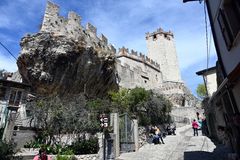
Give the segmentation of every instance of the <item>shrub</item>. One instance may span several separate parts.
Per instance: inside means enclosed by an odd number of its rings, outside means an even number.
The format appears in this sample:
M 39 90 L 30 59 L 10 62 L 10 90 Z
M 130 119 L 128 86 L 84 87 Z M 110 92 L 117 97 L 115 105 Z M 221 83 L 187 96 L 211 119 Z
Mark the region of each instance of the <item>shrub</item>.
M 77 159 L 73 156 L 60 155 L 58 154 L 56 158 L 56 160 L 75 160 Z
M 98 138 L 91 138 L 88 140 L 79 140 L 73 143 L 71 147 L 73 150 L 74 154 L 78 155 L 83 154 L 93 154 L 97 153 L 99 149 L 98 142 Z

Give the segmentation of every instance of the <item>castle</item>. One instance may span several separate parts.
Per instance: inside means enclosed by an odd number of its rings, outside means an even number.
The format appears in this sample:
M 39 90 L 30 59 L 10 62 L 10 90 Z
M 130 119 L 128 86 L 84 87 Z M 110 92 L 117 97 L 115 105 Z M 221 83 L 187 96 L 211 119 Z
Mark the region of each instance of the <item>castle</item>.
M 84 39 L 87 44 L 84 46 L 91 47 L 100 47 L 110 52 L 115 55 L 116 63 L 116 75 L 118 83 L 120 87 L 129 88 L 142 87 L 147 89 L 151 89 L 160 94 L 164 94 L 172 101 L 175 106 L 191 106 L 195 105 L 195 99 L 184 84 L 181 79 L 173 33 L 170 31 L 166 32 L 160 28 L 156 31 L 152 33 L 146 33 L 146 38 L 148 53 L 146 55 L 124 47 L 120 48 L 117 53 L 113 45 L 109 44 L 107 38 L 102 34 L 98 38 L 96 27 L 89 23 L 88 22 L 85 29 L 81 24 L 81 17 L 74 12 L 69 12 L 67 19 L 59 15 L 59 6 L 48 1 L 42 25 L 40 32 L 49 32 L 57 36 L 65 36 L 70 39 L 81 43 L 81 39 Z
M 166 84 L 176 84 L 178 85 L 172 93 L 177 93 L 175 92 L 181 93 L 182 88 L 179 88 L 179 85 L 183 85 L 180 74 L 177 57 L 174 41 L 173 33 L 169 32 L 165 32 L 160 28 L 155 32 L 146 34 L 146 39 L 148 52 L 146 56 L 133 50 L 129 51 L 130 50 L 124 47 L 120 48 L 117 57 L 118 61 L 117 65 L 117 69 L 120 76 L 121 81 L 120 82 L 120 86 L 127 88 L 133 88 L 137 86 L 141 86 L 147 89 L 154 89 L 158 88 L 167 91 L 175 88 L 171 87 L 166 87 Z

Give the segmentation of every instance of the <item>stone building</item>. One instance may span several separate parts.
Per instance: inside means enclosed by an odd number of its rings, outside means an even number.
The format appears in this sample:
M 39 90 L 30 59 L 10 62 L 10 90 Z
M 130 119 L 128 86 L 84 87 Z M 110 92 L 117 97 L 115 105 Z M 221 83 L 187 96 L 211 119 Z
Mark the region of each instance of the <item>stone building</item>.
M 207 97 L 208 95 L 210 98 L 217 89 L 217 82 L 216 71 L 216 67 L 213 67 L 206 69 L 196 72 L 197 75 L 202 76 L 203 76 L 203 80 L 206 88 L 207 93 Z
M 240 15 L 240 0 L 207 0 L 206 3 L 207 8 L 214 41 L 217 55 L 218 59 L 217 66 L 217 90 L 212 96 L 207 103 L 210 107 L 219 111 L 215 114 L 219 117 L 223 117 L 221 119 L 213 118 L 212 123 L 219 124 L 223 122 L 221 129 L 230 139 L 230 143 L 234 152 L 240 157 L 240 96 L 240 78 L 239 80 L 240 72 L 240 32 L 240 23 L 239 19 Z
M 165 94 L 178 93 L 184 93 L 183 88 L 184 84 L 181 80 L 180 71 L 178 64 L 177 54 L 175 47 L 174 36 L 172 32 L 167 32 L 163 31 L 160 27 L 156 32 L 150 33 L 146 33 L 146 37 L 147 49 L 148 50 L 147 54 L 139 53 L 133 50 L 130 50 L 124 47 L 119 49 L 117 56 L 118 61 L 118 65 L 117 69 L 121 80 L 119 85 L 126 88 L 133 88 L 137 86 L 141 86 L 147 89 L 154 89 L 158 88 L 162 90 Z
M 122 47 L 119 51 L 117 55 L 117 60 L 116 67 L 119 78 L 119 84 L 121 87 L 128 88 L 142 87 L 148 89 L 153 89 L 159 86 L 162 82 L 162 73 L 160 70 L 160 65 L 151 59 L 141 53 L 131 50 L 130 52 L 129 49 Z
M 194 107 L 198 105 L 195 97 L 191 93 L 185 85 L 181 79 L 180 70 L 178 64 L 178 62 L 173 33 L 170 31 L 166 32 L 159 28 L 155 32 L 151 33 L 146 33 L 147 54 L 139 53 L 133 50 L 130 51 L 129 49 L 124 47 L 120 48 L 117 54 L 117 61 L 116 65 L 117 71 L 119 78 L 119 84 L 121 87 L 128 88 L 143 87 L 147 89 L 152 89 L 155 93 L 163 94 L 173 103 L 175 107 Z M 194 111 L 190 113 L 195 115 Z
M 4 132 L 3 139 L 7 140 L 8 141 L 10 140 L 13 133 L 14 126 L 17 130 L 18 127 L 28 127 L 29 123 L 30 117 L 28 116 L 29 110 L 26 109 L 26 102 L 27 96 L 30 91 L 31 86 L 28 86 L 30 85 L 19 82 L 18 75 L 20 74 L 14 73 L 6 77 L 2 77 L 2 79 L 0 79 L 0 128 L 4 128 Z

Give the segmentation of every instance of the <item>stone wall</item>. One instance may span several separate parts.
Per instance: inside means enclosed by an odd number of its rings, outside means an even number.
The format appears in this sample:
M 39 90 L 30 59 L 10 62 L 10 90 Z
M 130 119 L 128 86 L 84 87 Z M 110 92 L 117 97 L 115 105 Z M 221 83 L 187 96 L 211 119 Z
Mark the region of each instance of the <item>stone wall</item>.
M 174 107 L 198 107 L 198 109 L 201 105 L 200 101 L 193 95 L 192 94 L 190 90 L 186 87 L 184 83 L 180 82 L 163 82 L 160 86 L 154 89 L 154 92 L 160 94 L 162 94 L 173 103 Z
M 121 87 L 128 88 L 142 87 L 148 89 L 152 89 L 158 87 L 162 82 L 162 74 L 160 70 L 159 64 L 149 58 L 144 56 L 142 53 L 138 54 L 138 53 L 132 50 L 131 52 L 126 48 L 122 47 L 124 48 L 119 49 L 119 52 L 117 56 L 118 62 L 117 60 L 116 66 L 120 82 L 119 84 Z
M 182 123 L 190 123 L 192 120 L 197 118 L 196 112 L 200 113 L 200 115 L 202 115 L 204 110 L 202 109 L 198 109 L 195 107 L 178 107 L 180 108 L 175 108 L 171 111 L 171 115 L 173 118 L 175 122 Z
M 14 141 L 16 145 L 17 150 L 18 149 L 24 147 L 24 146 L 26 143 L 27 142 L 33 141 L 35 136 L 36 136 L 36 133 L 32 130 L 15 130 L 12 138 L 13 138 Z
M 82 41 L 82 39 L 85 39 L 86 44 L 84 45 L 93 47 L 97 46 L 107 50 L 111 50 L 115 53 L 116 53 L 116 49 L 110 44 L 108 44 L 108 40 L 105 36 L 101 34 L 100 37 L 97 37 L 97 28 L 88 22 L 85 28 L 81 25 L 81 19 L 83 18 L 76 13 L 72 11 L 69 12 L 67 18 L 63 17 L 59 15 L 59 6 L 53 3 L 48 1 L 47 4 L 45 12 L 44 17 L 40 31 L 41 32 L 49 32 L 54 34 L 55 35 L 65 36 L 72 39 L 76 41 Z
M 147 131 L 145 127 L 138 127 L 139 133 L 139 148 L 140 148 L 147 143 L 147 135 L 146 137 Z
M 163 82 L 161 85 L 160 84 L 158 89 L 164 94 L 184 94 L 186 91 L 186 85 L 185 87 L 184 83 L 180 82 Z

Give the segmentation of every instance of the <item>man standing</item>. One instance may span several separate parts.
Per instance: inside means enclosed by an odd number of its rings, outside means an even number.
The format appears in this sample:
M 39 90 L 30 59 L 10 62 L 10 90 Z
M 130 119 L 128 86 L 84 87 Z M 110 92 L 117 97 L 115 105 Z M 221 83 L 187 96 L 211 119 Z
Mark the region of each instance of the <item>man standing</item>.
M 192 123 L 193 133 L 194 131 L 194 137 L 196 133 L 197 137 L 198 135 L 198 126 L 199 126 L 195 119 L 194 119 Z

